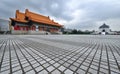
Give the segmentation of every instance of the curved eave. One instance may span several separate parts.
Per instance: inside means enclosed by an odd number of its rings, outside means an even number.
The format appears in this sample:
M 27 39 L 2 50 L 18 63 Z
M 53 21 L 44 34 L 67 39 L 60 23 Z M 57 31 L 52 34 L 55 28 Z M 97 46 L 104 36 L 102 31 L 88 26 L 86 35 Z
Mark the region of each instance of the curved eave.
M 24 20 L 20 20 L 12 18 L 10 18 L 11 20 L 22 23 L 28 23 L 28 21 Z
M 62 25 L 56 24 L 50 21 L 49 23 L 49 21 L 41 20 L 33 19 L 29 19 L 34 22 L 41 23 L 49 25 L 58 27 L 62 27 Z

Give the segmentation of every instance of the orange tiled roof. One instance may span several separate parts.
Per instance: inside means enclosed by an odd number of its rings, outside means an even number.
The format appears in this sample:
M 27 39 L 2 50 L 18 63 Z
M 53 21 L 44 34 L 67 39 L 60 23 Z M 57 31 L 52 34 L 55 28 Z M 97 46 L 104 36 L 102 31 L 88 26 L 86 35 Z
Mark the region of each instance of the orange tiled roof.
M 25 20 L 25 14 L 20 12 L 18 11 L 20 10 L 16 10 L 16 18 L 9 18 L 12 20 L 19 22 L 27 23 L 29 21 Z
M 61 27 L 63 25 L 57 24 L 51 20 L 50 20 L 49 16 L 47 16 L 49 17 L 38 14 L 28 11 L 28 9 L 26 9 L 25 13 L 26 17 L 30 18 L 28 19 L 34 21 L 35 22 L 47 24 Z
M 51 25 L 61 27 L 63 26 L 53 21 L 48 17 L 50 16 L 46 17 L 48 16 L 45 16 L 31 12 L 27 9 L 26 9 L 25 13 L 22 13 L 18 11 L 20 10 L 16 10 L 16 18 L 9 18 L 12 20 L 19 22 L 28 22 L 30 20 L 35 22 L 40 23 Z M 29 20 L 25 20 L 26 16 L 28 19 Z

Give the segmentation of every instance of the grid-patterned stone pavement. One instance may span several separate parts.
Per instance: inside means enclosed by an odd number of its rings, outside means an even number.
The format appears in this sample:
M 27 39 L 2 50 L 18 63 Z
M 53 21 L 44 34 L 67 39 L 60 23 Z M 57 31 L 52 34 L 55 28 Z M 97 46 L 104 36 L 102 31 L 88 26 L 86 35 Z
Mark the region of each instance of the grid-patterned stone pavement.
M 0 74 L 120 74 L 120 36 L 116 36 L 90 35 L 0 35 Z

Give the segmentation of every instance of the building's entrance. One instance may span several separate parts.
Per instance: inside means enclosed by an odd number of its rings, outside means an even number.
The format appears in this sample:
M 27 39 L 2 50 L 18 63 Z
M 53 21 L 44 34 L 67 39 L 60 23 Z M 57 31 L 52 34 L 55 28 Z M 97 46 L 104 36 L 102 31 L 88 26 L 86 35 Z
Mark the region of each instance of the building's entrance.
M 105 32 L 105 29 L 103 29 L 102 32 Z
M 106 34 L 105 29 L 103 29 L 101 34 L 104 35 Z

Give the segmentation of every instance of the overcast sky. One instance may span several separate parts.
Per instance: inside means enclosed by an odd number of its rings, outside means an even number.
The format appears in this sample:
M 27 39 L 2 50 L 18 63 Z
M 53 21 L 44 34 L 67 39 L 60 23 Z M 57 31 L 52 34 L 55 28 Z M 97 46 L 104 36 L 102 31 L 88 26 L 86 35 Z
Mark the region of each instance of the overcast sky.
M 120 30 L 120 0 L 0 0 L 0 18 L 5 19 L 9 19 L 9 17 L 15 17 L 15 12 L 18 8 L 21 12 L 24 12 L 26 8 L 33 12 L 45 15 L 45 16 L 49 16 L 56 21 L 68 28 L 84 30 L 98 30 L 99 26 L 105 23 L 110 26 L 111 29 L 114 30 Z

